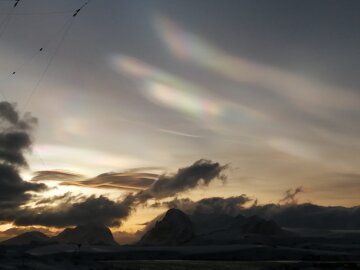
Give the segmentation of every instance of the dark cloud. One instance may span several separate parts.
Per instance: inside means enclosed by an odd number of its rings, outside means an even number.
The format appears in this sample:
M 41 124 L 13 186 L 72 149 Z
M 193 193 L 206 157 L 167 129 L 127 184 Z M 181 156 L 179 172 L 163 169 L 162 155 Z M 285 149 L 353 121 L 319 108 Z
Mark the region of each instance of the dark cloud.
M 273 219 L 281 225 L 286 227 L 301 228 L 326 229 L 360 229 L 360 207 L 350 207 L 350 208 L 339 206 L 334 207 L 328 206 L 321 206 L 308 203 L 306 204 L 293 205 L 289 204 L 287 205 L 271 204 L 256 206 L 249 208 L 245 208 L 241 210 L 241 214 L 246 215 L 244 216 L 258 215 L 267 219 Z
M 219 163 L 210 161 L 211 160 L 200 159 L 190 166 L 179 169 L 176 174 L 172 175 L 161 175 L 157 181 L 147 189 L 143 191 L 138 193 L 136 196 L 139 202 L 145 202 L 150 199 L 162 199 L 175 196 L 178 194 L 200 186 L 206 186 L 212 181 L 216 179 L 225 180 L 225 176 L 223 172 L 229 165 L 220 165 Z
M 151 205 L 154 207 L 164 206 L 168 208 L 175 208 L 180 209 L 185 212 L 189 214 L 211 214 L 218 213 L 225 214 L 233 216 L 237 215 L 247 202 L 253 201 L 250 198 L 243 194 L 243 195 L 224 198 L 218 197 L 205 198 L 198 201 L 193 201 L 187 198 L 181 199 L 175 199 L 171 201 Z
M 303 187 L 298 187 L 294 189 L 289 189 L 285 191 L 285 194 L 283 198 L 279 200 L 280 203 L 291 204 L 296 204 L 298 203 L 298 199 L 297 201 L 296 197 L 299 193 L 303 193 L 304 191 Z
M 0 116 L 1 120 L 0 125 L 0 161 L 4 164 L 15 166 L 27 166 L 27 164 L 24 156 L 24 152 L 29 150 L 32 144 L 31 131 L 33 127 L 37 120 L 29 114 L 27 114 L 21 119 L 18 113 L 13 105 L 7 102 L 0 102 Z
M 119 201 L 113 201 L 103 196 L 95 197 L 97 196 L 91 196 L 87 198 L 74 198 L 75 201 L 71 200 L 64 203 L 61 203 L 57 206 L 52 206 L 39 209 L 38 208 L 25 210 L 16 218 L 14 223 L 19 226 L 34 225 L 61 227 L 73 226 L 92 223 L 101 224 L 108 226 L 116 226 L 120 225 L 120 220 L 126 219 L 130 214 L 133 209 L 133 197 L 130 195 Z
M 66 193 L 59 195 L 54 196 L 40 199 L 36 200 L 35 205 L 44 206 L 49 206 L 50 204 L 58 206 L 61 205 L 66 205 L 66 206 L 74 202 L 78 202 L 78 201 L 86 199 L 86 196 L 82 195 L 83 194 L 74 195 L 70 192 L 66 192 Z
M 37 192 L 45 189 L 47 187 L 43 184 L 27 182 L 22 179 L 19 174 L 19 168 L 28 166 L 23 152 L 30 150 L 32 143 L 31 133 L 32 127 L 38 121 L 29 114 L 20 117 L 13 105 L 7 102 L 0 102 L 0 220 L 11 220 L 11 218 L 19 207 L 29 201 L 32 197 L 31 192 Z
M 35 184 L 27 182 L 22 180 L 17 171 L 13 168 L 7 165 L 0 165 L 0 207 L 2 212 L 6 209 L 13 209 L 22 204 L 26 202 L 31 198 L 31 194 L 27 193 L 30 191 L 39 191 L 44 188 L 44 184 Z
M 16 125 L 19 121 L 19 116 L 17 112 L 15 110 L 13 104 L 12 104 L 8 102 L 1 102 L 0 105 L 0 114 L 3 120 L 5 120 L 12 124 Z

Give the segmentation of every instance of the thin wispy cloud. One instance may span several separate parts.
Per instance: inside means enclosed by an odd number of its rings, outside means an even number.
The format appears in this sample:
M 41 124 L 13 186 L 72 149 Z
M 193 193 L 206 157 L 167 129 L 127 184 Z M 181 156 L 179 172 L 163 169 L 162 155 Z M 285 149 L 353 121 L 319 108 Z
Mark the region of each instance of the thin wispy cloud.
M 161 132 L 162 132 L 174 135 L 186 137 L 197 138 L 201 138 L 202 136 L 190 134 L 189 133 L 185 133 L 172 130 L 164 129 L 157 129 Z

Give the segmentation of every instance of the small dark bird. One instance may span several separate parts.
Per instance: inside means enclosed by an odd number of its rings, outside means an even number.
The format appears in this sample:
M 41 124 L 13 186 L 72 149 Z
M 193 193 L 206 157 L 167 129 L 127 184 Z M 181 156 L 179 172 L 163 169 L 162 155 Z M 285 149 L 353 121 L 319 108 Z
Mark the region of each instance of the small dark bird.
M 80 11 L 82 9 L 77 9 L 73 15 L 73 17 L 76 17 Z
M 14 8 L 17 7 L 17 6 L 20 1 L 21 0 L 15 0 L 14 7 Z
M 43 51 L 43 48 L 40 48 L 39 50 L 40 52 Z

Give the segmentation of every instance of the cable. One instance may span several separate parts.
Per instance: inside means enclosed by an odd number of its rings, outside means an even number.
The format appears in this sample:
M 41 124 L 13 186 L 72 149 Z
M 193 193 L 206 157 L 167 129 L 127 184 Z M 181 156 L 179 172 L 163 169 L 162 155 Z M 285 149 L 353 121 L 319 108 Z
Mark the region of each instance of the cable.
M 46 65 L 44 70 L 40 76 L 39 79 L 35 85 L 35 86 L 31 91 L 29 96 L 25 102 L 23 108 L 23 110 L 25 110 L 30 102 L 35 93 L 45 77 L 45 76 L 58 52 L 66 37 L 75 20 L 75 18 L 79 13 L 89 2 L 90 1 L 86 1 L 80 8 L 76 10 L 71 19 L 70 23 L 66 29 L 59 42 L 55 48 L 54 52 L 51 56 L 47 64 Z
M 74 21 L 73 18 L 70 23 L 66 29 L 63 35 L 60 40 L 60 41 L 55 48 L 54 52 L 50 57 L 50 58 L 45 67 L 33 89 L 31 90 L 30 94 L 26 100 L 23 107 L 23 109 L 24 111 L 32 98 L 34 94 L 43 80 L 51 64 L 58 52 L 68 33 Z
M 64 10 L 62 11 L 52 11 L 36 12 L 30 12 L 18 13 L 14 13 L 10 14 L 13 16 L 22 15 L 41 15 L 58 14 L 62 14 L 71 13 L 75 11 L 73 10 Z M 10 12 L 8 13 L 0 13 L 0 15 L 9 15 L 10 13 Z
M 45 41 L 43 43 L 42 47 L 36 50 L 29 58 L 25 60 L 15 68 L 14 68 L 12 72 L 7 75 L 3 82 L 4 84 L 12 77 L 13 77 L 19 73 L 27 64 L 32 62 L 35 58 L 46 50 L 47 50 L 49 44 L 62 32 L 63 32 L 66 26 L 72 18 L 73 17 L 69 17 L 64 23 L 55 33 L 55 34 L 50 37 Z M 0 90 L 0 95 L 6 100 L 8 99 L 2 90 Z
M 11 19 L 16 7 L 17 7 L 19 2 L 21 1 L 19 0 L 14 0 L 15 2 L 15 3 L 11 11 L 10 12 L 5 18 L 0 25 L 0 40 L 2 36 L 5 33 L 8 26 L 11 20 Z
M 43 72 L 40 77 L 35 86 L 32 90 L 29 96 L 24 105 L 23 110 L 25 110 L 33 96 L 43 80 L 52 62 L 56 56 L 62 44 L 66 38 L 67 35 L 75 20 L 75 18 L 82 9 L 87 5 L 89 1 L 86 1 L 80 8 L 76 10 L 71 19 L 69 26 L 66 28 L 64 33 L 60 41 L 56 47 L 55 46 L 55 50 L 53 54 L 50 58 Z M 45 168 L 45 164 L 44 160 L 38 155 L 37 156 L 42 163 Z
M 36 57 L 42 53 L 47 49 L 49 44 L 64 30 L 66 26 L 72 18 L 71 16 L 70 18 L 66 20 L 64 24 L 55 32 L 55 34 L 50 37 L 44 42 L 43 43 L 42 47 L 41 47 L 34 52 L 29 58 L 25 60 L 21 63 L 8 74 L 2 83 L 3 84 L 4 84 L 11 78 L 17 75 L 27 64 L 32 62 Z M 0 93 L 2 97 L 6 100 L 7 100 L 7 98 L 3 91 L 0 88 Z
M 5 32 L 9 23 L 10 23 L 11 17 L 14 12 L 15 7 L 9 12 L 4 19 L 0 24 L 0 39 Z M 5 93 L 1 90 L 0 89 L 0 94 L 2 97 L 5 102 L 7 99 Z M 17 1 L 16 3 L 18 3 Z
M 25 111 L 32 98 L 42 82 L 44 80 L 45 76 L 49 69 L 59 50 L 61 46 L 65 40 L 75 20 L 75 18 L 79 13 L 91 0 L 85 2 L 82 6 L 75 11 L 72 16 L 61 28 L 54 36 L 50 38 L 48 42 L 50 43 L 55 36 L 59 33 L 63 32 L 59 42 L 55 47 L 54 51 L 50 58 L 45 67 L 34 87 L 31 91 L 23 106 L 23 110 Z M 0 39 L 5 32 L 9 24 L 14 13 L 14 9 L 19 5 L 20 0 L 15 0 L 14 7 L 10 13 L 8 13 L 3 21 L 0 25 Z M 15 75 L 18 71 L 22 69 L 28 61 L 24 61 L 18 68 L 8 75 L 8 79 L 11 75 Z M 35 58 L 38 54 L 42 52 L 44 47 L 41 47 L 38 51 L 30 57 L 30 61 Z M 38 14 L 55 14 L 55 12 L 49 12 L 43 13 L 40 12 L 36 13 L 23 13 L 23 15 Z M 38 155 L 36 155 L 45 168 L 45 163 L 43 159 Z M 6 101 L 6 96 L 0 88 L 0 94 Z
M 67 19 L 64 24 L 56 31 L 54 35 L 53 35 L 45 41 L 41 47 L 26 60 L 25 60 L 16 68 L 8 75 L 7 79 L 14 75 L 18 74 L 23 68 L 41 53 L 47 49 L 48 48 L 48 44 L 50 44 L 54 38 L 58 36 L 65 28 L 66 26 L 72 18 Z

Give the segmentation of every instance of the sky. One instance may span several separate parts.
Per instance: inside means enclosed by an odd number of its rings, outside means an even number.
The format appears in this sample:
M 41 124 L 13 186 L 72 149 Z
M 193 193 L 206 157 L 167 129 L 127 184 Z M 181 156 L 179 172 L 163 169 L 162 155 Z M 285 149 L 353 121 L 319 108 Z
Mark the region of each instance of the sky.
M 0 1 L 0 89 L 5 100 L 15 104 L 20 113 L 29 112 L 38 119 L 31 151 L 25 153 L 30 167 L 21 169 L 22 178 L 30 181 L 35 171 L 66 170 L 91 178 L 106 172 L 122 172 L 137 168 L 143 173 L 170 174 L 201 159 L 212 160 L 226 167 L 227 181 L 211 181 L 208 186 L 195 186 L 178 195 L 198 200 L 207 197 L 229 197 L 244 194 L 262 204 L 280 201 L 286 190 L 301 187 L 300 201 L 326 205 L 354 206 L 359 204 L 360 178 L 360 125 L 360 80 L 359 75 L 360 39 L 357 28 L 360 23 L 358 1 L 309 1 L 227 0 L 221 1 L 157 0 L 92 0 L 73 18 L 74 11 L 83 5 L 86 1 L 74 0 L 53 1 L 43 0 L 22 0 L 15 9 L 12 1 Z M 43 193 L 44 197 L 59 196 L 65 193 L 105 196 L 114 199 L 127 194 L 128 189 L 65 185 L 60 185 L 58 181 L 43 181 L 52 188 Z M 127 230 L 137 230 L 140 224 L 159 214 L 161 209 L 141 207 L 122 226 Z

